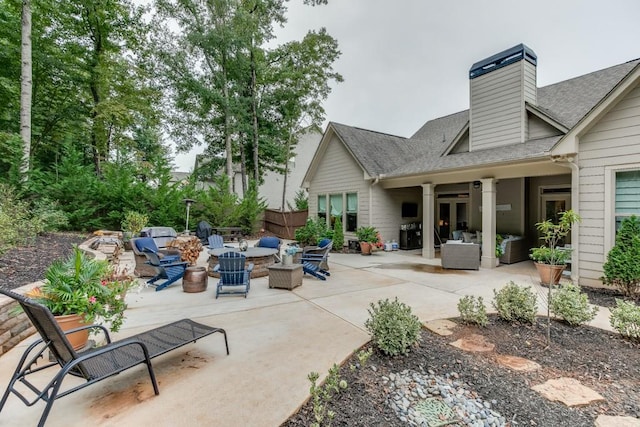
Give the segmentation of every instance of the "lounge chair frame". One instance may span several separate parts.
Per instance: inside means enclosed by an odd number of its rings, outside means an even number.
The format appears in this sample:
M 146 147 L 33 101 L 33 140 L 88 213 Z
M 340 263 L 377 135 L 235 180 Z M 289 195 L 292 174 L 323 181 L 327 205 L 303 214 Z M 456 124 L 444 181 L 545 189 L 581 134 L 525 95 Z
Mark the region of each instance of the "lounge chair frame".
M 227 355 L 229 351 L 226 330 L 208 326 L 187 319 L 183 319 L 116 342 L 112 342 L 107 329 L 99 325 L 89 325 L 63 332 L 58 325 L 49 309 L 31 299 L 11 291 L 0 288 L 0 293 L 17 300 L 41 336 L 24 351 L 0 402 L 1 412 L 10 394 L 14 394 L 26 405 L 30 407 L 41 400 L 47 403 L 37 426 L 44 426 L 53 404 L 56 399 L 60 398 L 138 365 L 145 364 L 156 396 L 159 391 L 151 359 L 181 347 L 213 333 L 223 333 Z M 65 335 L 86 329 L 96 329 L 103 332 L 106 342 L 104 346 L 76 352 Z M 59 367 L 58 371 L 48 383 L 40 388 L 29 380 L 29 376 L 52 367 Z M 84 378 L 86 382 L 61 391 L 63 380 L 68 375 Z M 36 396 L 31 400 L 15 387 L 18 383 Z M 43 363 L 46 349 L 55 361 Z

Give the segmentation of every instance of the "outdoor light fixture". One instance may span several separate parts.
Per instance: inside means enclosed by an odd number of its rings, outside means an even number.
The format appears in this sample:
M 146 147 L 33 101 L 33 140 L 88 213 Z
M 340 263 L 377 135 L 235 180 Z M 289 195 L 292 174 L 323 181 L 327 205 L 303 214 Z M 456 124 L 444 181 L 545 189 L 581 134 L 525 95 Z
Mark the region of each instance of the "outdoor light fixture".
M 186 205 L 186 219 L 185 230 L 185 234 L 188 234 L 189 232 L 189 225 L 188 227 L 189 219 L 190 206 L 196 201 L 192 199 L 183 199 L 183 201 Z
M 475 189 L 479 189 L 481 186 L 481 181 L 477 181 L 477 180 L 473 182 L 473 188 Z

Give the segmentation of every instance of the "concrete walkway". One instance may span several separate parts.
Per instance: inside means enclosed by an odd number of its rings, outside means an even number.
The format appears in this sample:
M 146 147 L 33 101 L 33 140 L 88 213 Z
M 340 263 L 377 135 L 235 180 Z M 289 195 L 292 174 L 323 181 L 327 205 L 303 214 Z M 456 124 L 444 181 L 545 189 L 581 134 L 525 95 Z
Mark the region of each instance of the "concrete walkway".
M 512 281 L 522 285 L 535 286 L 542 302 L 547 290 L 539 287 L 536 270 L 530 262 L 479 271 L 441 270 L 438 260 L 428 262 L 414 252 L 378 252 L 368 257 L 350 254 L 330 254 L 331 277 L 325 282 L 305 275 L 302 286 L 292 291 L 268 288 L 268 277 L 252 280 L 248 298 L 233 296 L 214 298 L 215 279 L 210 278 L 206 293 L 184 294 L 179 283 L 157 293 L 152 287 L 129 293 L 126 325 L 113 338 L 118 339 L 185 317 L 227 330 L 231 355 L 225 355 L 223 337 L 217 334 L 156 359 L 154 365 L 161 393 L 155 397 L 144 368 L 134 369 L 61 399 L 54 404 L 46 426 L 125 426 L 152 423 L 156 426 L 277 426 L 288 418 L 307 399 L 309 390 L 308 373 L 314 371 L 324 376 L 333 363 L 340 363 L 370 338 L 364 327 L 369 305 L 381 299 L 397 297 L 411 306 L 414 313 L 423 321 L 458 316 L 457 302 L 464 295 L 483 296 L 489 309 L 493 291 Z M 36 425 L 44 406 L 42 402 L 29 409 L 12 394 L 0 416 L 0 426 Z M 5 388 L 23 350 L 35 338 L 30 338 L 0 358 L 0 385 Z M 608 329 L 608 310 L 601 310 L 594 324 Z M 198 263 L 204 265 L 206 258 L 204 254 Z M 547 310 L 541 302 L 540 312 Z

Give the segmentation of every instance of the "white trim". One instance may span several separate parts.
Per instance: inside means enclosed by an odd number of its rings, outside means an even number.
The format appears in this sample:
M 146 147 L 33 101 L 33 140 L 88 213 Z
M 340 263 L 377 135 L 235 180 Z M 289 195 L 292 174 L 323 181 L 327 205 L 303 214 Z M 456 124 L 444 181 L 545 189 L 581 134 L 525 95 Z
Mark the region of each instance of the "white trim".
M 621 165 L 605 166 L 604 171 L 604 222 L 603 227 L 604 239 L 603 262 L 605 262 L 607 255 L 615 243 L 615 204 L 616 182 L 616 172 L 635 171 L 640 170 L 640 163 L 634 163 L 632 164 L 625 164 Z

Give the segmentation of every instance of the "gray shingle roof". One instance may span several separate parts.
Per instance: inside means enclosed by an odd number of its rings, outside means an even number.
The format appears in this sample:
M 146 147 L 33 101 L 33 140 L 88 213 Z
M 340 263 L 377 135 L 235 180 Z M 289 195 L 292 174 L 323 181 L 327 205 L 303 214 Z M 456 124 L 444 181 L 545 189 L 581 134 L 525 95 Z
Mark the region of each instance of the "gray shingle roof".
M 508 161 L 539 158 L 544 156 L 559 140 L 560 136 L 539 139 L 497 148 L 463 153 L 444 155 L 447 149 L 469 120 L 469 109 L 453 114 L 428 121 L 410 138 L 405 138 L 348 126 L 336 123 L 331 123 L 339 136 L 370 176 L 401 176 L 498 163 Z M 571 129 L 586 115 L 627 75 L 639 64 L 640 60 L 635 60 L 544 87 L 538 89 L 536 107 L 553 119 Z

